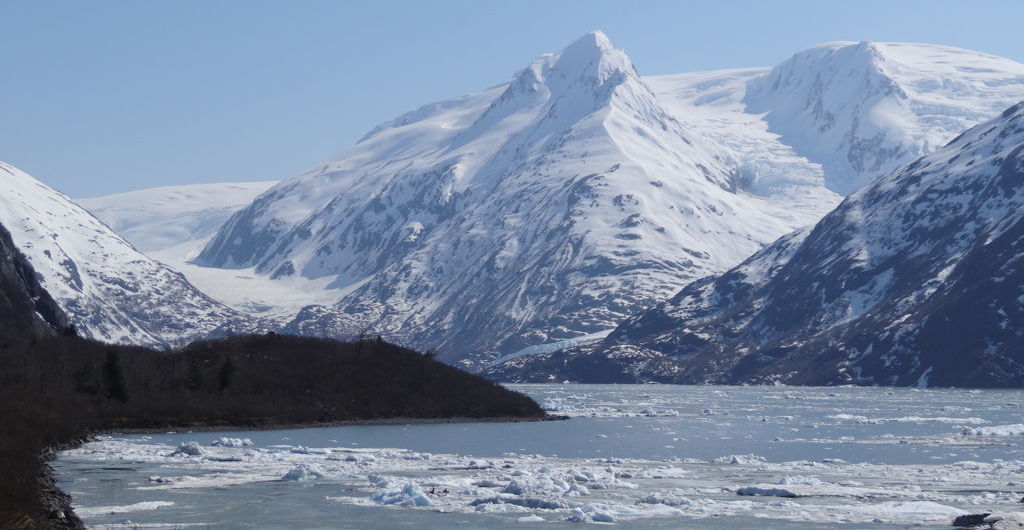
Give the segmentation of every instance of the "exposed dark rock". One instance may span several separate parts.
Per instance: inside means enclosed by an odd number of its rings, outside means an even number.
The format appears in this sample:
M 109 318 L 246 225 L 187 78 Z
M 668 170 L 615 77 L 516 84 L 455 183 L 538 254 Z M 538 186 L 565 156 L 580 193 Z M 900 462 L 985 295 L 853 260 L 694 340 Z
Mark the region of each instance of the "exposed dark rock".
M 952 524 L 958 527 L 975 527 L 986 523 L 986 520 L 992 513 L 980 513 L 978 514 L 967 514 L 956 517 Z

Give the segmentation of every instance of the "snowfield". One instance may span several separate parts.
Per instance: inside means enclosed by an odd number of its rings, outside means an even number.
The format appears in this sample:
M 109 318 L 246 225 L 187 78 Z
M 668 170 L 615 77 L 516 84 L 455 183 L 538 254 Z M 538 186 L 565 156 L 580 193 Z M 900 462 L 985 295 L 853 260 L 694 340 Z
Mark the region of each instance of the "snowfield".
M 90 198 L 80 198 L 75 201 L 128 241 L 137 249 L 150 255 L 176 247 L 183 251 L 181 262 L 192 258 L 212 235 L 236 211 L 247 205 L 257 196 L 275 184 L 275 182 L 242 182 L 160 187 Z

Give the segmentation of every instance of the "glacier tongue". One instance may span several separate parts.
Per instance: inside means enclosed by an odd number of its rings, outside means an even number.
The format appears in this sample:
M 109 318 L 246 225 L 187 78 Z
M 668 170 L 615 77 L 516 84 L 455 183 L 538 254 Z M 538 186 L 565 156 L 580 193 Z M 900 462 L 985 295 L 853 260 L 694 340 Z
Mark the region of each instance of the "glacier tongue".
M 0 161 L 0 223 L 8 228 L 17 247 L 26 255 L 39 277 L 40 283 L 62 307 L 80 334 L 103 341 L 156 346 L 174 345 L 199 337 L 228 322 L 243 323 L 249 319 L 211 299 L 196 289 L 179 273 L 147 257 L 70 199 L 14 167 Z

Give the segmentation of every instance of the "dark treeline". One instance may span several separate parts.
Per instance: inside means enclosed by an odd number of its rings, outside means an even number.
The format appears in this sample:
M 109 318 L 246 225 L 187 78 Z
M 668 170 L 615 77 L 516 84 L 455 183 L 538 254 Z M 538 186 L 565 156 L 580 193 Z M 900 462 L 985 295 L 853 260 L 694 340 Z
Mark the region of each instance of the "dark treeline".
M 74 442 L 96 431 L 136 428 L 250 427 L 393 418 L 542 418 L 545 414 L 533 400 L 490 381 L 436 361 L 425 355 L 378 340 L 349 343 L 271 334 L 199 342 L 171 352 L 98 343 L 66 334 L 0 344 L 0 528 L 74 527 L 74 519 L 61 519 L 62 505 L 38 483 L 46 465 L 40 451 Z

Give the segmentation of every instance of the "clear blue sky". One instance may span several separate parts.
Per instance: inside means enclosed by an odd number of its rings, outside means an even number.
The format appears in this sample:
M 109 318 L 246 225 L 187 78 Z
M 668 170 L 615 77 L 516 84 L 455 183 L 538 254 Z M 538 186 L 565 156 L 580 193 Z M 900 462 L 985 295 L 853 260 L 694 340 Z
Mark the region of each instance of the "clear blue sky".
M 629 54 L 644 75 L 747 66 L 769 66 L 819 42 L 835 40 L 913 41 L 946 44 L 992 53 L 1024 62 L 1024 1 L 1009 1 L 766 1 L 420 1 L 98 0 L 88 1 L 0 0 L 0 157 L 73 196 L 82 197 L 161 185 L 207 182 L 279 179 L 302 170 L 353 143 L 376 124 L 428 102 L 464 94 L 506 81 L 539 54 L 556 51 L 589 30 L 602 29 Z

